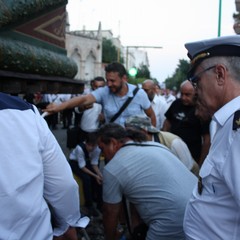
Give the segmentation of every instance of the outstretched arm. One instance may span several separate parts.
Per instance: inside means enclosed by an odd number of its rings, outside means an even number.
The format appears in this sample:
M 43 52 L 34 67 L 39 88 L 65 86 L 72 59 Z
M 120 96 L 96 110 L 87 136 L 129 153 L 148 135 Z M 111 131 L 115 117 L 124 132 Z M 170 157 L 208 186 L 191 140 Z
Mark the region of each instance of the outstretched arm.
M 62 110 L 69 109 L 76 107 L 80 105 L 89 105 L 95 102 L 96 101 L 95 97 L 91 94 L 87 94 L 87 95 L 78 96 L 70 99 L 71 100 L 69 100 L 57 105 L 58 104 L 49 104 L 46 109 L 42 110 L 50 114 L 62 111 Z

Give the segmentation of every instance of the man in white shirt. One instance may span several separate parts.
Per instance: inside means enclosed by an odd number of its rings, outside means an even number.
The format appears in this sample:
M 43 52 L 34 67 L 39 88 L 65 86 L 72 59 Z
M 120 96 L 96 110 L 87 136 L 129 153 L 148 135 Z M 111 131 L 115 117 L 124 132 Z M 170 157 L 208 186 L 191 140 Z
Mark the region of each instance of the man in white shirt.
M 198 96 L 198 101 L 207 109 L 215 123 L 215 132 L 212 136 L 211 147 L 207 156 L 200 170 L 200 176 L 198 185 L 195 188 L 186 209 L 184 221 L 184 230 L 186 235 L 186 239 L 224 239 L 238 240 L 240 235 L 240 173 L 239 175 L 240 163 L 239 159 L 240 153 L 240 83 L 239 73 L 240 71 L 240 35 L 234 35 L 184 44 L 188 51 L 188 55 L 191 61 L 191 67 L 188 78 L 196 89 Z
M 176 99 L 176 97 L 172 94 L 170 89 L 166 88 L 165 91 L 165 97 L 164 95 L 165 99 L 165 100 L 167 104 L 167 109 L 171 106 L 172 102 L 174 102 Z
M 73 178 L 71 169 L 57 141 L 48 127 L 46 122 L 40 114 L 35 106 L 24 101 L 18 97 L 14 97 L 0 92 L 0 122 L 1 128 L 0 141 L 1 163 L 0 186 L 0 207 L 1 211 L 0 222 L 0 239 L 15 239 L 24 240 L 29 239 L 48 240 L 52 240 L 54 235 L 57 236 L 63 235 L 68 239 L 73 240 L 77 240 L 77 235 L 74 227 L 84 227 L 89 223 L 89 218 L 81 218 L 79 206 L 79 195 L 78 186 Z M 51 224 L 51 218 L 53 219 L 54 225 Z
M 62 119 L 63 125 L 62 129 L 66 129 L 70 127 L 72 124 L 73 109 L 67 109 L 62 111 Z M 60 102 L 64 102 L 69 100 L 70 99 L 71 99 L 72 94 L 58 94 Z
M 87 109 L 83 111 L 83 115 L 82 116 L 80 125 L 81 129 L 82 130 L 87 133 L 96 132 L 98 129 L 100 125 L 100 123 L 103 118 L 102 109 L 102 105 L 98 103 L 93 103 L 90 108 Z M 95 77 L 92 83 L 92 90 L 95 90 L 99 88 L 100 87 L 104 87 L 105 85 L 105 81 L 103 77 Z
M 155 82 L 153 80 L 147 79 L 142 84 L 142 89 L 146 92 L 151 103 L 151 106 L 155 114 L 156 118 L 156 127 L 159 131 L 163 126 L 163 123 L 165 119 L 165 115 L 164 115 L 167 109 L 167 105 L 166 102 L 159 97 L 157 96 L 155 88 L 156 86 Z

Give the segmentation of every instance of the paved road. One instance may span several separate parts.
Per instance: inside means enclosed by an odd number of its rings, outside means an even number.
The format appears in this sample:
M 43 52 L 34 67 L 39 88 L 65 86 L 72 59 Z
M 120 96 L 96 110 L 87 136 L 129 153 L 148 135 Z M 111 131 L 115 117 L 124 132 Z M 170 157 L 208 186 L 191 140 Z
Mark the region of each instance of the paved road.
M 52 130 L 52 132 L 56 138 L 62 149 L 66 157 L 68 158 L 70 151 L 66 146 L 67 134 L 67 129 L 62 129 L 62 127 L 60 123 L 59 125 L 58 123 L 57 128 L 58 129 Z

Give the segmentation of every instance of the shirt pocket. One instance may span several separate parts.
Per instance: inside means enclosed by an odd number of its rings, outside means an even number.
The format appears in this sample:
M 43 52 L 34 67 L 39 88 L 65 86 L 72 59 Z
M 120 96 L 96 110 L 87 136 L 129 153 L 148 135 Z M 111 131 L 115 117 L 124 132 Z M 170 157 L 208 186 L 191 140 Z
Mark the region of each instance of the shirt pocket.
M 213 167 L 212 164 L 210 164 L 207 160 L 207 158 L 202 166 L 199 174 L 201 177 L 203 179 L 210 175 Z
M 203 190 L 206 194 L 209 197 L 214 196 L 215 201 L 216 201 L 216 197 L 221 197 L 228 198 L 226 197 L 230 195 L 229 190 L 224 183 L 223 176 L 219 172 L 216 167 L 207 161 L 206 160 L 208 159 L 206 159 L 200 171 L 200 175 L 202 179 Z
M 214 195 L 215 194 L 214 179 L 213 173 L 214 171 L 213 165 L 207 161 L 207 158 L 201 168 L 199 175 L 199 180 L 198 184 L 199 192 L 201 192 L 205 195 L 209 195 L 207 196 L 210 197 Z

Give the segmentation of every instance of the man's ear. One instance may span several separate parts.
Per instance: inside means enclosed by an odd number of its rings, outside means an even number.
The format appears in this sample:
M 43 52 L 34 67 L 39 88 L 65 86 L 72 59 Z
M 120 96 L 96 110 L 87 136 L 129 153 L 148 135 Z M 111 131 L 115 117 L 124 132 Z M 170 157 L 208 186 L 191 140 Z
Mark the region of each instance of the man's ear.
M 216 66 L 216 77 L 218 85 L 221 86 L 225 84 L 226 77 L 227 73 L 227 70 L 225 66 L 221 64 L 220 64 Z
M 112 143 L 113 149 L 115 152 L 119 150 L 121 147 L 122 145 L 123 144 L 116 139 L 115 138 L 111 138 L 110 143 Z
M 114 138 L 111 138 L 110 142 L 114 145 L 112 146 L 117 146 L 118 145 L 118 141 Z
M 124 80 L 122 81 L 128 82 L 128 78 L 127 75 L 123 75 L 122 79 Z

